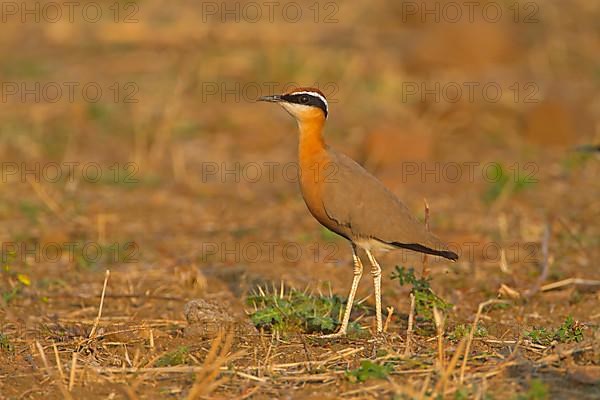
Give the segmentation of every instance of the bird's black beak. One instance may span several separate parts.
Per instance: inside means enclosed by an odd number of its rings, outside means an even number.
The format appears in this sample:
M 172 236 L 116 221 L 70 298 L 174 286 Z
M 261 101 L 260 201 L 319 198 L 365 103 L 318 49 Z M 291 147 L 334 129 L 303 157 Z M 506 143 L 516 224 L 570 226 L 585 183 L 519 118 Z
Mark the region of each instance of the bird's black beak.
M 282 101 L 282 99 L 281 95 L 272 95 L 270 96 L 263 96 L 257 99 L 257 101 L 274 102 L 278 102 Z

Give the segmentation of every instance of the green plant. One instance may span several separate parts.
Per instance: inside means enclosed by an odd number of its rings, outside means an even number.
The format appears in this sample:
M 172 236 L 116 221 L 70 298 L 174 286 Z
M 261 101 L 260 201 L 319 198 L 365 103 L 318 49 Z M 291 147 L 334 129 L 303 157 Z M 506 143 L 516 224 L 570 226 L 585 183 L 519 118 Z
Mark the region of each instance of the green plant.
M 492 203 L 504 193 L 507 192 L 511 194 L 519 192 L 529 187 L 538 181 L 533 177 L 534 170 L 532 171 L 522 170 L 515 168 L 514 172 L 508 174 L 500 163 L 493 163 L 496 170 L 494 175 L 489 177 L 489 186 L 483 195 L 483 199 L 486 204 Z
M 579 342 L 583 340 L 583 329 L 582 325 L 575 321 L 572 316 L 569 315 L 557 330 L 550 331 L 545 328 L 536 328 L 526 333 L 526 336 L 530 338 L 532 342 L 543 345 L 549 345 L 554 341 L 562 343 Z
M 447 302 L 433 292 L 430 286 L 430 282 L 431 278 L 416 278 L 413 268 L 407 269 L 396 265 L 395 271 L 390 278 L 398 280 L 401 286 L 408 284 L 412 285 L 412 291 L 411 291 L 415 298 L 415 313 L 428 320 L 433 320 L 433 307 L 435 306 L 438 310 L 443 311 L 451 309 L 453 305 Z
M 386 379 L 389 374 L 393 371 L 393 367 L 388 364 L 378 364 L 373 362 L 369 360 L 363 360 L 360 365 L 357 369 L 351 370 L 346 372 L 346 377 L 352 382 L 364 382 L 371 379 Z
M 561 162 L 562 170 L 567 173 L 571 173 L 581 168 L 594 157 L 594 152 L 589 150 L 594 150 L 589 146 L 581 146 L 580 151 L 578 152 L 569 152 Z
M 455 326 L 453 331 L 448 334 L 448 338 L 455 341 L 459 340 L 468 335 L 471 329 L 471 325 L 467 324 L 459 324 Z M 488 335 L 487 329 L 483 325 L 479 323 L 476 328 L 474 333 L 474 337 L 484 337 Z
M 545 345 L 549 345 L 552 341 L 555 335 L 542 327 L 543 328 L 536 328 L 526 333 L 526 336 L 530 338 L 532 342 L 539 344 Z
M 341 322 L 339 318 L 347 302 L 337 295 L 329 296 L 320 295 L 316 296 L 294 289 L 290 289 L 287 294 L 274 293 L 268 294 L 261 290 L 259 294 L 254 294 L 248 297 L 247 304 L 254 307 L 255 311 L 250 314 L 250 319 L 256 327 L 270 331 L 315 333 L 313 332 L 328 333 L 334 332 Z M 350 323 L 350 330 L 360 330 L 359 326 L 355 323 Z
M 543 400 L 548 399 L 548 389 L 546 385 L 539 379 L 532 379 L 529 384 L 529 388 L 527 392 L 519 395 L 515 398 L 518 400 Z
M 173 366 L 183 364 L 188 360 L 189 352 L 189 348 L 186 346 L 180 346 L 175 350 L 164 355 L 157 360 L 155 366 L 160 367 Z
M 19 208 L 22 214 L 32 223 L 37 224 L 39 216 L 42 211 L 41 206 L 33 202 L 26 200 L 22 200 L 19 204 Z
M 7 336 L 1 333 L 0 334 L 0 349 L 1 351 L 5 351 L 12 352 L 13 350 L 13 346 L 10 342 Z
M 469 397 L 469 393 L 467 389 L 465 388 L 459 388 L 454 394 L 454 400 L 467 400 Z
M 2 292 L 2 297 L 5 303 L 9 303 L 13 301 L 18 296 L 20 292 L 20 289 L 17 285 L 10 290 Z
M 3 301 L 7 304 L 11 302 L 18 297 L 25 287 L 31 286 L 31 280 L 28 274 L 18 272 L 11 263 L 15 262 L 17 258 L 16 254 L 10 251 L 1 255 L 3 262 L 0 276 L 6 283 L 8 290 L 2 290 L 1 293 Z
M 574 321 L 573 317 L 569 315 L 558 329 L 555 334 L 555 338 L 559 341 L 564 343 L 575 342 L 581 342 L 583 339 L 583 330 L 582 325 L 575 321 Z

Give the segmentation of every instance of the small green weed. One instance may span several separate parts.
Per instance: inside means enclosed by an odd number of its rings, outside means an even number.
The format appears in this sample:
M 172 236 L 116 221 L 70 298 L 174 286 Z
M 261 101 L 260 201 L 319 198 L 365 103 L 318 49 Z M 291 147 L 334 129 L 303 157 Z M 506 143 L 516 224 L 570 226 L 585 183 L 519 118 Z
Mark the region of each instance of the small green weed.
M 254 307 L 255 311 L 250 314 L 250 318 L 256 327 L 269 331 L 315 333 L 333 333 L 340 324 L 341 315 L 347 302 L 336 295 L 330 296 L 314 295 L 291 288 L 287 293 L 282 296 L 278 293 L 266 294 L 261 290 L 259 294 L 254 294 L 248 297 L 247 304 Z M 350 323 L 349 330 L 360 330 L 359 325 Z
M 454 400 L 467 400 L 469 397 L 469 393 L 467 389 L 463 388 L 459 388 L 454 394 Z
M 39 217 L 43 210 L 41 206 L 36 203 L 26 200 L 21 200 L 19 204 L 19 209 L 22 214 L 33 224 L 37 224 Z
M 364 382 L 371 379 L 386 379 L 389 374 L 393 371 L 393 367 L 388 364 L 378 364 L 373 362 L 369 360 L 363 360 L 360 365 L 357 369 L 351 370 L 346 372 L 346 376 L 349 381 L 354 383 L 359 382 Z
M 13 351 L 13 346 L 10 342 L 8 337 L 5 335 L 1 333 L 0 334 L 0 351 L 4 351 L 11 352 Z
M 569 315 L 560 327 L 554 331 L 550 331 L 545 328 L 536 328 L 526 333 L 526 336 L 530 338 L 532 342 L 543 345 L 550 345 L 554 340 L 561 343 L 580 342 L 583 340 L 583 329 L 582 325 L 575 321 L 572 316 Z
M 8 304 L 17 298 L 21 293 L 25 287 L 31 286 L 31 279 L 28 274 L 16 271 L 18 270 L 11 264 L 17 260 L 16 253 L 9 251 L 5 254 L 0 254 L 0 256 L 3 262 L 0 272 L 0 280 L 7 289 L 2 289 L 0 293 L 5 304 Z
M 189 357 L 189 348 L 186 346 L 180 346 L 175 350 L 164 355 L 158 359 L 155 363 L 156 367 L 163 367 L 179 365 L 186 363 Z
M 491 204 L 507 191 L 512 194 L 520 192 L 538 182 L 534 175 L 537 170 L 531 168 L 522 170 L 515 167 L 514 171 L 510 172 L 507 172 L 500 163 L 494 163 L 495 169 L 495 173 L 486 171 L 486 175 L 488 175 L 489 186 L 483 195 L 483 201 L 487 204 Z
M 439 311 L 446 311 L 452 308 L 452 304 L 448 303 L 434 293 L 430 286 L 430 278 L 423 278 L 419 279 L 415 277 L 414 268 L 406 269 L 397 265 L 395 271 L 390 278 L 398 280 L 401 286 L 408 284 L 412 285 L 412 292 L 415 297 L 415 313 L 430 321 L 433 319 L 433 309 L 434 305 Z
M 555 336 L 557 340 L 563 343 L 576 342 L 581 342 L 583 339 L 583 330 L 582 326 L 578 322 L 574 321 L 573 317 L 569 315 L 562 324 L 556 332 Z
M 516 400 L 544 400 L 548 399 L 548 389 L 547 385 L 543 383 L 540 379 L 532 379 L 529 384 L 529 388 L 527 392 L 523 394 L 517 395 Z
M 564 159 L 561 161 L 561 165 L 564 172 L 568 174 L 575 172 L 585 166 L 587 162 L 593 159 L 594 155 L 594 150 L 592 146 L 582 146 L 579 148 L 579 152 L 572 152 L 566 155 Z
M 526 333 L 526 336 L 530 338 L 532 342 L 544 345 L 548 345 L 552 342 L 554 338 L 554 333 L 550 332 L 544 328 L 538 328 Z
M 454 330 L 448 334 L 448 339 L 455 341 L 459 340 L 468 335 L 471 329 L 471 324 L 460 324 L 455 326 Z M 488 331 L 482 324 L 478 324 L 476 328 L 474 333 L 474 337 L 484 337 L 488 335 Z

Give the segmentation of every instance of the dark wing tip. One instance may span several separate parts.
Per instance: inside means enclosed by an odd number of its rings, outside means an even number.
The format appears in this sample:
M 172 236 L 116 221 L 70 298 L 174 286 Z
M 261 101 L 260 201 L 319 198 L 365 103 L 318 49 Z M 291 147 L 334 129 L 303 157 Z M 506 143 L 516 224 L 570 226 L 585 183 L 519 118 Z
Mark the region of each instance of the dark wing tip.
M 414 251 L 431 255 L 440 256 L 455 262 L 458 260 L 459 256 L 455 253 L 451 251 L 445 250 L 437 250 L 424 246 L 420 244 L 413 243 L 409 244 L 396 242 L 392 242 L 391 244 L 397 247 L 401 248 L 405 248 Z
M 439 255 L 452 261 L 455 262 L 459 259 L 459 256 L 455 253 L 451 251 L 441 251 Z

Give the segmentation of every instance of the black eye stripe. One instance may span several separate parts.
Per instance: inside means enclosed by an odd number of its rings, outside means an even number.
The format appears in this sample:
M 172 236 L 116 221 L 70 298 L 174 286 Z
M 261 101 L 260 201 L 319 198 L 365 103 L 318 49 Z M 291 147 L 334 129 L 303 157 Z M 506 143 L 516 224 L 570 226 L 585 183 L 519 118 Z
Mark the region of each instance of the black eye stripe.
M 298 94 L 287 94 L 282 96 L 282 99 L 288 102 L 297 104 L 304 105 L 312 106 L 320 108 L 324 113 L 326 117 L 328 113 L 327 106 L 324 101 L 320 98 L 316 96 L 310 94 L 304 93 Z

